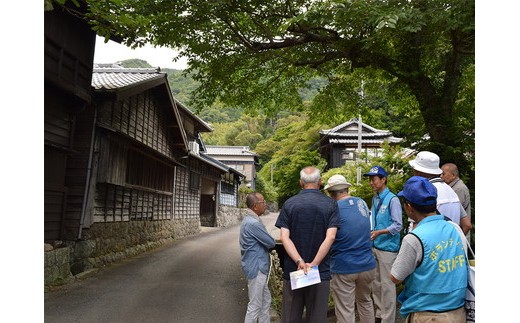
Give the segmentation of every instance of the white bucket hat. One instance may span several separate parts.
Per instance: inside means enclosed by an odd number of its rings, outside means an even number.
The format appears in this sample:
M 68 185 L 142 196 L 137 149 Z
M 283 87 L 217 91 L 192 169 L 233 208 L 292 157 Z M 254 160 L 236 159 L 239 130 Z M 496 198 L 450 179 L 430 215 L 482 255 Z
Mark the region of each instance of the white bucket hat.
M 442 171 L 439 167 L 440 159 L 438 155 L 434 153 L 427 151 L 420 151 L 414 160 L 409 161 L 410 166 L 415 170 L 425 173 L 429 174 L 438 175 L 442 173 Z
M 331 176 L 328 180 L 327 185 L 323 189 L 328 190 L 332 191 L 344 189 L 350 187 L 351 185 L 346 179 L 344 176 L 338 174 Z

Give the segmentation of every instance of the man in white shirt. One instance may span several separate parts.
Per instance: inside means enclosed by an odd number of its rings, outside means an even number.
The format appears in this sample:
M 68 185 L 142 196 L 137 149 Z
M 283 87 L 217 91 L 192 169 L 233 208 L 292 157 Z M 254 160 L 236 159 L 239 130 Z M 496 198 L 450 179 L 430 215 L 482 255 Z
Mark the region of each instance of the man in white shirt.
M 409 161 L 410 166 L 414 169 L 414 176 L 420 176 L 426 178 L 436 187 L 438 195 L 437 200 L 437 209 L 439 213 L 449 218 L 454 222 L 460 225 L 464 233 L 466 234 L 471 230 L 472 226 L 470 218 L 462 206 L 458 197 L 454 190 L 440 178 L 440 174 L 442 174 L 442 169 L 439 167 L 440 163 L 440 159 L 437 154 L 427 151 L 420 151 L 414 160 Z M 413 223 L 410 228 L 411 230 L 413 227 Z

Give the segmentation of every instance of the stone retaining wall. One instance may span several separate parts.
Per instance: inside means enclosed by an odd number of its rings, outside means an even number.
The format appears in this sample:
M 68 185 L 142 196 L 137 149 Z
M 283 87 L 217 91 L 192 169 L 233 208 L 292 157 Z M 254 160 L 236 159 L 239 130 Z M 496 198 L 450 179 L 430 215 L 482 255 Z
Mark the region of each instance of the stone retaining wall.
M 84 229 L 82 241 L 67 241 L 54 248 L 46 244 L 44 271 L 45 269 L 45 285 L 58 284 L 88 270 L 105 267 L 125 259 L 156 248 L 172 241 L 201 233 L 200 220 L 197 218 L 183 219 L 154 221 L 135 221 L 104 223 L 93 223 L 89 229 Z M 217 227 L 227 227 L 240 224 L 244 209 L 227 206 L 220 206 L 217 217 Z
M 242 220 L 244 212 L 245 212 L 243 208 L 239 208 L 221 205 L 219 207 L 216 224 L 217 227 L 227 227 L 235 225 L 240 224 Z
M 50 245 L 46 244 L 45 246 L 44 259 L 44 285 L 54 283 L 64 282 L 73 277 L 70 270 L 70 258 L 71 248 L 67 247 L 55 249 Z

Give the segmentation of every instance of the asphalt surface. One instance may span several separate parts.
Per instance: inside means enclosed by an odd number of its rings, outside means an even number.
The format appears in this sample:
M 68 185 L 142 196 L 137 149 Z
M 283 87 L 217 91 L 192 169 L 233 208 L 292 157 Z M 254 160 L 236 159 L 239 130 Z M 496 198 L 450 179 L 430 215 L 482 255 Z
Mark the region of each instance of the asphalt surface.
M 45 322 L 51 323 L 58 322 L 113 322 L 171 322 L 192 323 L 243 322 L 248 302 L 247 285 L 240 266 L 240 251 L 238 241 L 240 225 L 227 228 L 203 228 L 203 232 L 195 236 L 183 239 L 101 270 L 91 275 L 45 292 L 44 301 L 44 314 Z M 279 213 L 272 213 L 260 217 L 275 240 L 279 238 L 279 229 L 274 226 Z M 403 322 L 398 312 L 396 323 Z M 335 322 L 335 317 L 329 317 L 328 322 Z M 271 322 L 279 322 L 275 315 Z
M 68 284 L 54 291 L 45 292 L 44 311 L 45 322 L 214 322 L 243 322 L 248 300 L 247 291 L 247 283 L 241 270 L 238 239 L 240 225 L 219 229 L 208 228 L 198 235 L 180 240 L 105 269 L 88 278 Z

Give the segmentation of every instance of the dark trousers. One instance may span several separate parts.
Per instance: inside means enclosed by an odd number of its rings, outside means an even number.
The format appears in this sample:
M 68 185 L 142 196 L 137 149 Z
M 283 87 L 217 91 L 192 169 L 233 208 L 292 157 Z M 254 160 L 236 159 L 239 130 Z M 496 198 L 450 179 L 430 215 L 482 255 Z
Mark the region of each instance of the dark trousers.
M 318 323 L 327 321 L 328 303 L 330 292 L 330 281 L 322 281 L 321 283 L 294 290 L 291 290 L 291 286 L 290 281 L 284 279 L 283 286 L 282 315 L 281 322 L 284 323 L 302 323 L 300 322 Z M 303 319 L 303 311 L 305 307 L 305 322 Z

